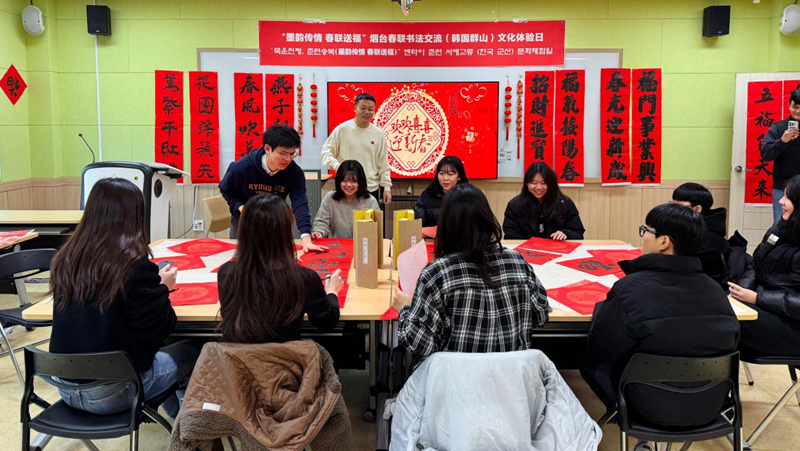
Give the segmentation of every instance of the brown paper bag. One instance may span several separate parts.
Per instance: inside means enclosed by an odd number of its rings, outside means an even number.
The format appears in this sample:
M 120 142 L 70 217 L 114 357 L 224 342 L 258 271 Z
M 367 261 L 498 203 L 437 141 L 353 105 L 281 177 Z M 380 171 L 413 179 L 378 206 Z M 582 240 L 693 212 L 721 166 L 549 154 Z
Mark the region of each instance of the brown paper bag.
M 378 210 L 355 210 L 354 215 L 354 265 L 356 272 L 356 286 L 373 289 L 378 287 L 378 271 L 382 253 L 382 242 L 378 240 L 381 235 L 382 213 Z
M 414 219 L 414 210 L 400 210 L 394 212 L 393 222 L 394 226 L 393 251 L 393 269 L 397 270 L 397 260 L 399 255 L 406 250 L 416 244 L 422 241 L 422 230 L 421 219 Z

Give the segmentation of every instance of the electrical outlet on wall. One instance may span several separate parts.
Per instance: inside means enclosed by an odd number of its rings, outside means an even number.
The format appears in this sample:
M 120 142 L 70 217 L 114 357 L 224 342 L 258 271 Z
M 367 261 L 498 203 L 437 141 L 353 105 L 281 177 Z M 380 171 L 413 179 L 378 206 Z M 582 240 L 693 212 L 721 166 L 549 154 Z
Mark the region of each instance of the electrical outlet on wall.
M 194 220 L 192 230 L 195 231 L 200 231 L 200 232 L 204 231 L 204 221 L 202 220 Z

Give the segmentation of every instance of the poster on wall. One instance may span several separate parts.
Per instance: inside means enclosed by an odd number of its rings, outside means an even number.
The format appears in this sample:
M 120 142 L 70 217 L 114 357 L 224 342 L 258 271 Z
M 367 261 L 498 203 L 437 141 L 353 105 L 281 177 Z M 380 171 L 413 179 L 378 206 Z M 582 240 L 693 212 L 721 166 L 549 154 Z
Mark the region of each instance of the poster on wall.
M 600 137 L 601 177 L 603 186 L 630 185 L 630 127 L 631 69 L 613 69 L 605 68 L 601 70 L 600 89 Z
M 584 180 L 584 111 L 585 89 L 585 70 L 557 70 L 556 75 L 556 104 L 554 117 L 555 121 L 555 150 L 554 169 L 558 177 L 559 186 L 583 186 Z
M 524 172 L 533 162 L 543 162 L 552 168 L 554 156 L 553 116 L 555 101 L 554 93 L 555 77 L 555 71 L 534 71 L 525 73 L 525 120 L 526 124 L 524 160 Z
M 662 80 L 661 69 L 634 69 L 632 75 L 633 90 L 632 137 L 632 164 L 633 184 L 642 185 L 657 185 L 661 184 L 662 150 Z
M 216 72 L 190 72 L 189 80 L 191 121 L 190 126 L 191 154 L 191 179 L 193 184 L 212 183 L 219 183 L 220 179 L 219 168 L 219 119 L 218 96 L 218 80 Z
M 155 140 L 155 162 L 165 164 L 183 171 L 184 161 L 184 108 L 183 71 L 155 71 L 155 128 L 154 132 Z M 179 182 L 183 181 L 182 177 Z
M 253 150 L 260 148 L 262 144 L 262 134 L 264 130 L 263 91 L 263 74 L 255 73 L 234 73 L 234 97 L 235 119 L 235 161 L 249 154 Z
M 782 116 L 788 113 L 781 103 L 783 85 L 783 81 L 748 82 L 746 144 L 745 203 L 756 204 L 772 204 L 772 179 L 773 161 L 763 161 L 761 151 L 768 129 L 776 122 L 782 120 Z
M 358 94 L 366 92 L 374 96 L 377 102 L 373 123 L 386 133 L 388 144 L 388 156 L 393 178 L 434 178 L 436 164 L 446 155 L 457 155 L 463 162 L 470 179 L 497 179 L 498 119 L 499 82 L 376 83 L 370 82 L 328 82 L 328 134 L 342 122 L 354 119 L 354 99 Z

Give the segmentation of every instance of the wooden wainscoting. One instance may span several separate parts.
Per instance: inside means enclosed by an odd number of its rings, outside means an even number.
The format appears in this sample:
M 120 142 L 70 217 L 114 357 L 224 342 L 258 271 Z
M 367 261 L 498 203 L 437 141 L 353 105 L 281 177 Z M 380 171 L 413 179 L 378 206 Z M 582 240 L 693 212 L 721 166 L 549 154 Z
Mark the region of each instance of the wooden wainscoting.
M 563 191 L 575 201 L 586 229 L 586 239 L 618 239 L 635 244 L 639 243 L 638 229 L 651 207 L 669 201 L 673 189 L 685 181 L 669 180 L 657 187 L 601 187 L 599 179 L 588 179 L 583 188 L 568 188 Z M 31 179 L 4 183 L 0 184 L 0 209 L 78 209 L 80 204 L 80 179 L 75 176 L 53 179 Z M 179 185 L 173 197 L 171 217 L 171 237 L 177 237 L 191 228 L 193 218 L 203 219 L 207 225 L 209 220 L 201 199 L 218 195 L 219 191 L 216 185 Z M 522 178 L 474 181 L 487 195 L 491 208 L 501 223 L 507 202 L 519 193 L 522 185 Z M 715 200 L 715 207 L 729 207 L 729 181 L 699 181 L 711 190 Z M 394 195 L 406 195 L 409 185 L 413 185 L 413 194 L 419 195 L 427 186 L 427 182 L 413 182 L 397 180 L 392 190 Z M 394 202 L 387 210 L 386 218 L 391 218 L 393 209 L 413 208 L 413 202 Z M 205 233 L 188 231 L 184 238 L 201 238 Z M 323 184 L 323 193 L 333 189 L 333 180 Z M 228 234 L 227 230 L 210 235 L 224 239 Z M 755 229 L 763 224 L 753 224 Z

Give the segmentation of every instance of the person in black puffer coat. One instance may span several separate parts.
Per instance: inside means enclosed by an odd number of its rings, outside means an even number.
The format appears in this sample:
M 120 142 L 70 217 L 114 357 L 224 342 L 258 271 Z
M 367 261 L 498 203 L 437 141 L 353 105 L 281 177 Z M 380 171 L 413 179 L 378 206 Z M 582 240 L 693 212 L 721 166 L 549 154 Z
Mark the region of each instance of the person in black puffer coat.
M 562 193 L 559 188 L 556 173 L 546 164 L 542 162 L 535 162 L 529 166 L 525 174 L 524 183 L 520 194 L 509 201 L 504 215 L 503 230 L 505 239 L 522 239 L 526 240 L 534 237 L 558 240 L 578 240 L 583 239 L 585 230 L 582 224 L 577 207 L 571 199 Z
M 761 243 L 755 250 L 751 267 L 737 283 L 729 283 L 731 296 L 740 301 L 745 303 L 758 312 L 758 320 L 741 322 L 742 335 L 740 349 L 744 355 L 755 356 L 800 356 L 800 208 L 800 174 L 787 181 L 781 201 L 782 212 L 781 219 L 767 231 Z
M 679 186 L 673 191 L 672 202 L 691 208 L 701 214 L 706 224 L 707 230 L 704 242 L 697 255 L 701 262 L 703 272 L 714 280 L 727 292 L 728 288 L 727 284 L 730 272 L 727 264 L 731 255 L 731 247 L 726 238 L 726 220 L 727 212 L 725 208 L 712 209 L 713 197 L 710 191 L 704 186 L 697 183 L 689 182 Z
M 439 161 L 436 170 L 436 177 L 420 196 L 414 208 L 415 219 L 422 219 L 422 227 L 430 227 L 437 226 L 443 198 L 445 194 L 458 184 L 468 183 L 468 179 L 462 162 L 457 156 L 446 156 Z

